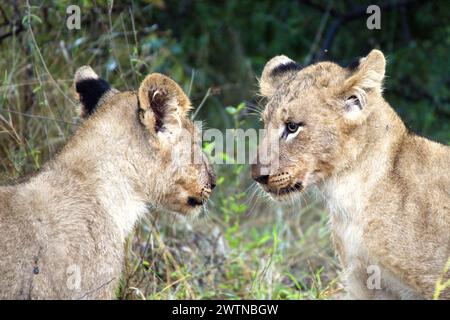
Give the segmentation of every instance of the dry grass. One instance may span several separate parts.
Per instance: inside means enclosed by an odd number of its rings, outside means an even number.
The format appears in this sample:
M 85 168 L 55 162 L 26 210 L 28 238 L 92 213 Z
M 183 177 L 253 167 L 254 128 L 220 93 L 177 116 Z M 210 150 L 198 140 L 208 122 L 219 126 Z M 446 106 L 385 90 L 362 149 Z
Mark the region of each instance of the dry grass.
M 337 268 L 333 253 L 327 226 L 327 216 L 313 200 L 310 205 L 302 209 L 273 207 L 269 209 L 259 206 L 252 215 L 231 213 L 231 217 L 224 215 L 220 208 L 211 208 L 209 217 L 193 221 L 180 217 L 151 215 L 136 231 L 135 235 L 129 238 L 129 255 L 119 296 L 125 298 L 180 299 L 184 298 L 193 299 L 320 299 L 332 298 L 340 289 L 336 272 Z

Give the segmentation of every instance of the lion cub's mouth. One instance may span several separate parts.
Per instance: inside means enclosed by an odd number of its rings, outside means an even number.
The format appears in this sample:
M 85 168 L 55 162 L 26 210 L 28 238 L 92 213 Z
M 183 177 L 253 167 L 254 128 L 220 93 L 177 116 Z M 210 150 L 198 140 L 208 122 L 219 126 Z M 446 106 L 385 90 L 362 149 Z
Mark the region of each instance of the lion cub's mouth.
M 275 190 L 269 190 L 270 193 L 276 196 L 280 196 L 285 195 L 291 193 L 303 191 L 304 187 L 302 183 L 303 182 L 298 182 L 292 186 L 282 188 Z

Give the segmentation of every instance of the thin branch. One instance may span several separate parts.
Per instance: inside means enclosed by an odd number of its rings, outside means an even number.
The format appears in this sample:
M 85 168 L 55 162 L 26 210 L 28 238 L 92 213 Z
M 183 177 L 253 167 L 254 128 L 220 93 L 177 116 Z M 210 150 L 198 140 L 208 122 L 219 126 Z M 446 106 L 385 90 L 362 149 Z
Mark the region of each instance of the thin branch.
M 92 290 L 88 291 L 83 295 L 76 300 L 82 300 L 89 295 L 90 295 L 95 292 L 100 290 L 108 285 L 117 278 L 113 277 L 108 281 L 104 283 L 100 286 Z
M 5 23 L 4 25 L 8 25 L 10 22 L 2 6 L 0 6 L 0 12 L 3 18 Z
M 18 25 L 20 26 L 16 28 L 17 27 L 13 26 L 11 31 L 0 35 L 0 43 L 7 38 L 13 36 L 15 36 L 21 32 L 25 30 L 24 29 L 22 25 Z
M 332 1 L 329 1 L 327 8 L 323 15 L 317 31 L 316 34 L 315 38 L 311 46 L 308 54 L 305 59 L 304 64 L 307 65 L 311 63 L 311 61 L 315 55 L 318 46 L 321 41 L 324 30 L 328 20 L 330 16 L 330 12 L 332 8 Z
M 13 36 L 15 36 L 25 30 L 21 22 L 21 20 L 20 13 L 18 8 L 17 1 L 14 1 L 14 15 L 12 19 L 10 20 L 3 9 L 3 7 L 0 7 L 0 13 L 4 20 L 4 22 L 3 26 L 11 26 L 11 30 L 10 31 L 0 35 L 0 43 L 7 38 Z
M 0 108 L 0 111 L 5 111 L 13 114 L 17 114 L 26 117 L 38 119 L 47 120 L 64 123 L 67 124 L 75 125 L 76 123 L 50 117 L 45 117 L 47 116 L 29 114 L 13 110 L 2 108 Z
M 312 62 L 319 61 L 323 58 L 330 49 L 340 27 L 344 24 L 350 21 L 363 17 L 367 15 L 367 5 L 359 6 L 346 12 L 341 12 L 332 7 L 326 7 L 311 0 L 301 0 L 298 2 L 309 6 L 323 13 L 327 13 L 334 18 L 327 32 L 320 50 L 315 56 Z M 386 1 L 378 5 L 381 11 L 386 11 L 398 8 L 404 8 L 420 1 L 417 0 L 400 0 L 398 1 Z M 429 0 L 425 0 L 420 2 L 423 4 Z
M 200 104 L 195 111 L 191 118 L 193 120 L 195 120 L 196 117 L 199 112 L 208 98 L 211 94 L 211 88 L 208 88 L 208 89 L 203 99 Z
M 66 100 L 70 102 L 73 106 L 76 106 L 76 103 L 71 98 L 66 95 L 52 75 L 48 68 L 44 58 L 43 57 L 40 49 L 35 38 L 33 30 L 31 26 L 31 7 L 29 1 L 30 0 L 27 0 L 27 4 L 28 24 L 28 30 L 31 37 L 32 43 L 35 48 L 39 58 L 41 61 L 43 67 L 50 79 L 54 84 L 57 90 L 63 95 Z
M 344 20 L 340 17 L 335 17 L 332 22 L 327 32 L 320 50 L 314 57 L 313 61 L 318 61 L 322 60 L 327 53 L 333 42 L 335 38 L 337 32 L 340 26 L 343 24 Z
M 411 34 L 409 24 L 408 22 L 407 11 L 406 9 L 403 5 L 400 9 L 400 10 L 402 17 L 402 24 L 403 38 L 405 43 L 409 43 L 411 40 Z

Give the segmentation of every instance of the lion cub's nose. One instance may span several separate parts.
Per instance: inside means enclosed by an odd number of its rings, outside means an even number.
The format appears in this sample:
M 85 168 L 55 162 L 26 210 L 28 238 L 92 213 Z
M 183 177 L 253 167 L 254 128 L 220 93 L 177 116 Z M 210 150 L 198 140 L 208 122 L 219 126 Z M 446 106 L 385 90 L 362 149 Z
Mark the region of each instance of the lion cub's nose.
M 251 175 L 253 179 L 257 182 L 261 184 L 268 184 L 269 176 L 270 175 L 266 175 L 262 174 L 263 168 L 259 165 L 261 164 L 252 164 L 251 167 Z
M 257 176 L 255 177 L 254 175 L 253 179 L 257 182 L 263 184 L 267 184 L 269 179 L 269 175 L 259 175 L 261 176 Z
M 203 204 L 203 200 L 198 198 L 192 197 L 188 197 L 187 201 L 188 205 L 189 205 L 193 207 L 199 206 Z

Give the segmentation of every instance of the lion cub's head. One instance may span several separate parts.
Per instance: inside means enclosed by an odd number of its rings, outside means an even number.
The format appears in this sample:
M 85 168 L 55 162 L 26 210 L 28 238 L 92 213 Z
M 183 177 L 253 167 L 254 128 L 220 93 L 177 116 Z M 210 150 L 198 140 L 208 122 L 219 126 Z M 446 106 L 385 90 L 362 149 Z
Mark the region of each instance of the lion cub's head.
M 188 116 L 192 104 L 181 88 L 171 79 L 161 74 L 150 74 L 142 82 L 137 92 L 120 92 L 112 87 L 104 80 L 99 78 L 90 67 L 81 67 L 75 75 L 75 87 L 81 103 L 81 117 L 85 119 L 82 130 L 99 132 L 107 137 L 103 138 L 105 143 L 114 143 L 114 156 L 101 151 L 101 145 L 91 152 L 105 158 L 105 166 L 115 167 L 106 169 L 110 172 L 117 172 L 117 176 L 122 174 L 132 181 L 132 187 L 145 197 L 145 201 L 160 208 L 185 214 L 198 213 L 203 205 L 208 199 L 212 190 L 215 186 L 215 175 L 202 150 L 199 130 Z M 110 156 L 112 160 L 106 161 Z
M 278 56 L 270 60 L 264 68 L 260 82 L 260 92 L 268 101 L 262 116 L 267 134 L 261 143 L 257 163 L 252 166 L 252 177 L 268 192 L 276 199 L 280 199 L 318 183 L 345 168 L 356 155 L 360 143 L 357 132 L 361 131 L 371 114 L 383 100 L 381 96 L 382 86 L 385 70 L 385 58 L 379 50 L 373 50 L 370 54 L 351 67 L 345 68 L 330 62 L 322 62 L 303 68 L 286 56 Z M 266 151 L 262 152 L 263 147 Z

